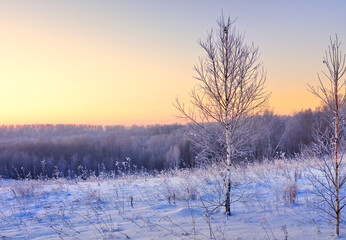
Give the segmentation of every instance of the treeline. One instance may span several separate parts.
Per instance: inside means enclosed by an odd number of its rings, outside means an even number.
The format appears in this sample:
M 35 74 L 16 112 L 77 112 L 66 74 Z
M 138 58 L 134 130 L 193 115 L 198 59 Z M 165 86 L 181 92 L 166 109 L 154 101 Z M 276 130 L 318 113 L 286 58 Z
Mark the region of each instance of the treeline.
M 190 125 L 175 125 L 135 126 L 130 127 L 118 126 L 60 125 L 42 125 L 4 126 L 0 127 L 0 175 L 4 177 L 15 178 L 47 176 L 48 177 L 56 176 L 73 177 L 90 172 L 97 175 L 103 172 L 117 171 L 126 168 L 134 170 L 144 168 L 149 171 L 173 168 L 187 168 L 195 166 L 198 162 L 204 149 L 209 147 L 199 143 L 205 141 L 206 136 L 193 134 L 193 129 Z M 326 128 L 327 124 L 322 110 L 315 111 L 307 110 L 296 113 L 292 116 L 280 116 L 268 111 L 263 114 L 252 118 L 253 137 L 246 141 L 247 147 L 246 154 L 239 157 L 236 161 L 253 161 L 283 157 L 292 157 L 299 154 L 303 145 L 307 146 L 313 142 L 313 128 Z M 216 138 L 223 139 L 222 132 L 215 131 L 210 142 L 218 148 L 223 148 L 222 143 L 217 144 Z M 214 126 L 208 126 L 212 131 Z M 206 157 L 213 158 L 212 154 Z
M 129 128 L 121 126 L 110 126 L 104 127 L 100 126 L 76 125 L 30 125 L 25 126 L 6 126 L 0 127 L 0 175 L 12 178 L 31 176 L 31 177 L 46 176 L 50 177 L 56 174 L 72 177 L 90 171 L 97 175 L 101 172 L 120 170 L 126 167 L 151 170 L 161 170 L 165 168 L 172 168 L 185 166 L 190 168 L 192 160 L 190 142 L 184 136 L 186 131 L 184 125 L 160 125 L 144 127 L 133 126 Z

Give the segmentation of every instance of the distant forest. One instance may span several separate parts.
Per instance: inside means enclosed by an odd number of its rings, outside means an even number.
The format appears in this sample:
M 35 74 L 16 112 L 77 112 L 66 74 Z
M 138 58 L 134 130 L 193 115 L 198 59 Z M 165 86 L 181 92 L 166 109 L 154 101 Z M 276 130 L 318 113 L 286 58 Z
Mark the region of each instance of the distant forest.
M 208 146 L 201 144 L 205 139 L 204 135 L 195 134 L 196 130 L 191 125 L 172 125 L 136 126 L 129 127 L 119 126 L 67 125 L 34 125 L 4 126 L 0 127 L 0 175 L 7 178 L 42 177 L 52 177 L 56 176 L 75 177 L 84 174 L 93 174 L 97 175 L 107 172 L 115 173 L 125 169 L 133 171 L 144 169 L 148 171 L 158 171 L 173 168 L 191 168 L 201 163 L 202 159 L 217 160 L 223 156 L 214 157 L 206 148 L 213 148 L 215 153 L 224 145 L 216 139 L 225 138 L 212 136 L 208 144 L 217 146 Z M 246 143 L 246 153 L 236 157 L 234 161 L 242 162 L 261 161 L 265 159 L 282 158 L 291 158 L 300 154 L 303 146 L 310 146 L 313 142 L 314 129 L 325 130 L 328 125 L 323 108 L 315 111 L 309 110 L 301 111 L 291 116 L 280 116 L 268 111 L 261 115 L 251 117 L 254 135 Z M 214 126 L 205 126 L 212 130 Z

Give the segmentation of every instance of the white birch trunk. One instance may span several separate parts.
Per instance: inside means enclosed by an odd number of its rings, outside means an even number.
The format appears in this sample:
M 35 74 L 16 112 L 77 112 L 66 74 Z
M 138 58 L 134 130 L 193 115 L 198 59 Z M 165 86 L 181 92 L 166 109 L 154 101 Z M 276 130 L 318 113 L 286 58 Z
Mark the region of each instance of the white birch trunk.
M 338 157 L 338 122 L 339 114 L 338 97 L 337 92 L 338 94 L 338 73 L 337 71 L 334 77 L 334 88 L 335 108 L 335 119 L 334 126 L 335 128 L 334 145 L 335 175 L 334 183 L 335 191 L 335 203 L 336 207 L 335 212 L 335 221 L 336 219 L 335 226 L 335 235 L 339 237 L 339 227 L 340 217 L 339 215 L 340 211 L 339 202 L 339 197 L 338 174 L 339 170 Z
M 226 130 L 226 140 L 227 148 L 226 165 L 227 163 L 226 170 L 226 202 L 225 200 L 226 215 L 231 215 L 230 205 L 230 201 L 231 181 L 231 147 L 230 134 L 229 127 L 227 127 Z

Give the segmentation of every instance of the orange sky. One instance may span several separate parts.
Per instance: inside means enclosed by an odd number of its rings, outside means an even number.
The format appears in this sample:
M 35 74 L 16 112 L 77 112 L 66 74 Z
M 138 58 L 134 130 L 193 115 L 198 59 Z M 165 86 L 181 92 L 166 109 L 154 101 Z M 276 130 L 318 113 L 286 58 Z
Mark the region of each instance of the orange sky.
M 294 12 L 296 19 L 306 22 L 288 21 L 292 13 L 289 9 L 285 13 L 277 13 L 278 9 L 287 9 L 287 6 L 265 3 L 270 7 L 265 14 L 258 12 L 247 14 L 245 5 L 233 1 L 233 5 L 219 1 L 212 6 L 205 2 L 197 6 L 179 1 L 175 2 L 161 1 L 148 1 L 146 6 L 142 1 L 130 1 L 126 3 L 100 1 L 96 3 L 91 1 L 77 2 L 47 1 L 23 2 L 0 2 L 0 124 L 66 123 L 85 124 L 122 124 L 126 125 L 139 124 L 172 123 L 180 121 L 173 116 L 177 113 L 172 104 L 178 94 L 183 100 L 188 101 L 188 93 L 195 84 L 193 66 L 203 53 L 196 41 L 214 26 L 222 8 L 224 12 L 236 12 L 232 17 L 238 17 L 237 26 L 242 31 L 246 31 L 246 41 L 255 41 L 262 53 L 261 59 L 268 72 L 267 81 L 268 90 L 273 91 L 269 107 L 279 114 L 289 114 L 302 109 L 315 108 L 320 102 L 307 91 L 307 83 L 317 84 L 317 72 L 321 71 L 323 53 L 328 44 L 330 32 L 327 25 L 320 24 L 324 19 L 317 20 L 318 13 L 304 19 L 308 5 L 301 6 L 301 11 Z M 278 23 L 277 14 L 283 18 L 282 22 Z M 341 35 L 340 40 L 346 43 L 345 35 Z M 296 11 L 296 6 L 290 6 L 292 11 Z M 330 18 L 330 25 L 336 19 Z

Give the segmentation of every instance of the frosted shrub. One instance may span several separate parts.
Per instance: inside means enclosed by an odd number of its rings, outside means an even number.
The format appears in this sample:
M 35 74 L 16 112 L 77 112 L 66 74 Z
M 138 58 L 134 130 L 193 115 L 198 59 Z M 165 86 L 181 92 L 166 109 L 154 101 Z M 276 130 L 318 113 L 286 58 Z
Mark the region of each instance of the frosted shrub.
M 290 203 L 295 203 L 297 196 L 298 189 L 297 186 L 296 182 L 289 182 L 283 187 L 282 192 L 282 197 L 285 203 L 285 204 Z
M 175 202 L 175 199 L 180 200 L 196 200 L 199 195 L 198 186 L 196 186 L 193 182 L 189 181 L 185 182 L 186 181 L 183 181 L 173 185 L 166 185 L 166 194 L 165 194 L 168 199 L 173 199 Z
M 183 170 L 178 170 L 164 174 L 164 181 L 162 185 L 163 189 L 163 194 L 170 204 L 172 200 L 174 204 L 176 200 L 194 200 L 198 198 L 199 194 L 199 189 L 201 182 L 194 179 L 190 177 L 191 172 Z
M 193 200 L 197 199 L 198 195 L 199 197 L 199 192 L 196 185 L 189 183 L 188 183 L 186 187 L 186 192 L 185 199 Z
M 176 189 L 174 188 L 169 184 L 165 183 L 164 186 L 164 190 L 163 190 L 165 198 L 167 199 L 170 205 L 173 200 L 173 204 L 175 204 L 176 196 Z
M 24 182 L 19 184 L 15 184 L 10 188 L 16 198 L 21 198 L 34 197 L 35 195 L 35 191 L 39 186 L 38 182 L 34 180 L 25 180 Z

